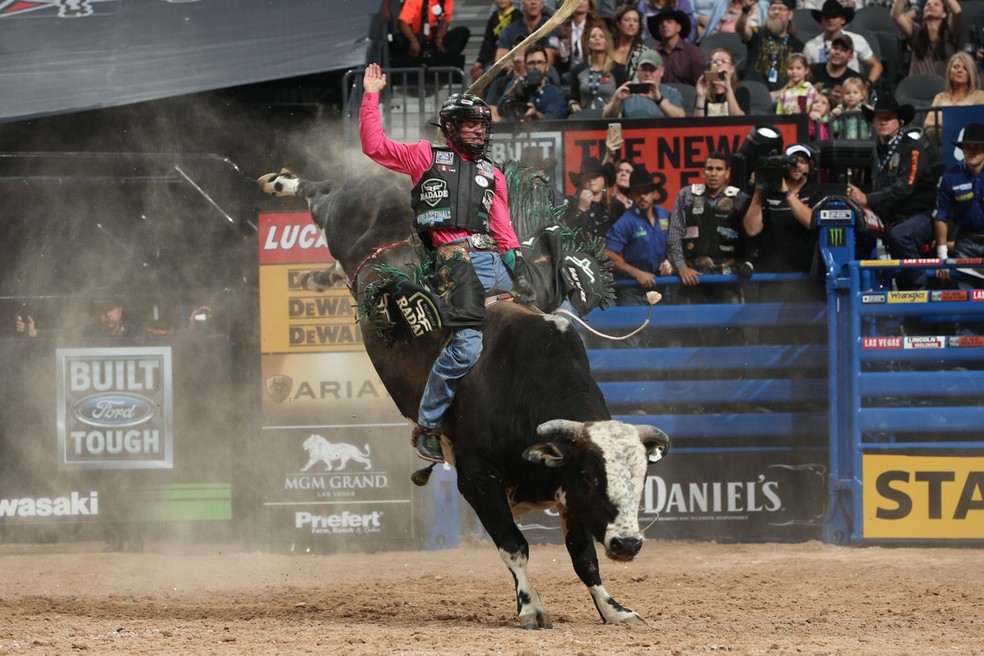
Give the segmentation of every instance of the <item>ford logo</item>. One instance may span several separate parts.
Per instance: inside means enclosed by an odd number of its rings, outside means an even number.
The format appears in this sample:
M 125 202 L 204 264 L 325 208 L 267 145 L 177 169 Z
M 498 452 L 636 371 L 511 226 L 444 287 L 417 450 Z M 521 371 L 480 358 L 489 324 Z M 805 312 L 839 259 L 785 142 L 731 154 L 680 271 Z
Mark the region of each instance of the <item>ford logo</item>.
M 74 415 L 79 421 L 92 426 L 111 427 L 126 427 L 140 424 L 153 416 L 157 406 L 153 401 L 140 395 L 124 393 L 91 395 L 77 402 L 74 407 Z

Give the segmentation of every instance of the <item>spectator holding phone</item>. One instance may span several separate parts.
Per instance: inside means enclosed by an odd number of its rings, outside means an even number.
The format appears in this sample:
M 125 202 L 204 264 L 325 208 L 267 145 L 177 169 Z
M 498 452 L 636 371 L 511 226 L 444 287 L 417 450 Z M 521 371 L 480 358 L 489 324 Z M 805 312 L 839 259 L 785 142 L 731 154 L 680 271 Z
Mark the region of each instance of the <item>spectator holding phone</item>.
M 696 100 L 694 110 L 694 116 L 741 116 L 749 114 L 751 104 L 750 91 L 741 85 L 731 53 L 727 49 L 719 48 L 712 51 L 711 55 L 710 68 L 699 79 L 696 86 Z
M 667 85 L 661 83 L 663 72 L 663 61 L 661 55 L 652 49 L 644 53 L 640 58 L 635 81 L 623 84 L 616 91 L 612 99 L 605 107 L 602 114 L 603 118 L 661 118 L 666 117 L 679 118 L 685 116 L 682 97 L 679 91 Z

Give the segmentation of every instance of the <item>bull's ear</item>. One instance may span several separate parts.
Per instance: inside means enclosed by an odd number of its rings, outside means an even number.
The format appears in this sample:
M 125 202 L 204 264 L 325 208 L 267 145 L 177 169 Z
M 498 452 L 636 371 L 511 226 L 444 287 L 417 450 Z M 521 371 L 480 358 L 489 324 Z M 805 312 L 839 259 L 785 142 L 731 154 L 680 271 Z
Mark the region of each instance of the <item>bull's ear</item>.
M 540 464 L 553 468 L 561 467 L 567 464 L 571 459 L 573 455 L 573 446 L 570 442 L 565 441 L 561 442 L 548 442 L 536 444 L 527 448 L 523 454 L 523 458 L 528 461 L 533 463 Z
M 668 454 L 670 443 L 669 437 L 661 430 L 653 426 L 647 425 L 636 425 L 635 428 L 646 450 L 648 458 L 653 462 Z

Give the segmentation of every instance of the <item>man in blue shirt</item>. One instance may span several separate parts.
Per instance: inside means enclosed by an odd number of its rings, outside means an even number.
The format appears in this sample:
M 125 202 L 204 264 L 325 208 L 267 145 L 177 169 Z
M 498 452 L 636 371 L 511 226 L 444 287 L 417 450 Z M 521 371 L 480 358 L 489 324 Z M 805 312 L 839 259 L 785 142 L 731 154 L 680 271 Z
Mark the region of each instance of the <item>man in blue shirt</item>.
M 627 286 L 616 286 L 617 305 L 641 305 L 648 304 L 644 294 L 656 288 L 655 275 L 672 275 L 672 268 L 667 258 L 666 246 L 670 215 L 666 210 L 654 204 L 655 187 L 652 175 L 639 163 L 634 167 L 630 177 L 628 194 L 633 204 L 615 223 L 607 234 L 605 247 L 617 278 L 634 280 L 635 284 Z
M 952 222 L 956 230 L 954 251 L 956 258 L 984 258 L 984 123 L 972 123 L 965 126 L 960 140 L 953 143 L 963 151 L 963 162 L 947 169 L 941 177 L 937 185 L 936 206 L 934 213 L 937 256 L 942 259 L 947 258 L 948 222 Z M 984 281 L 975 279 L 975 285 L 961 279 L 961 287 L 984 287 Z M 938 270 L 937 276 L 945 279 L 949 277 L 947 270 Z

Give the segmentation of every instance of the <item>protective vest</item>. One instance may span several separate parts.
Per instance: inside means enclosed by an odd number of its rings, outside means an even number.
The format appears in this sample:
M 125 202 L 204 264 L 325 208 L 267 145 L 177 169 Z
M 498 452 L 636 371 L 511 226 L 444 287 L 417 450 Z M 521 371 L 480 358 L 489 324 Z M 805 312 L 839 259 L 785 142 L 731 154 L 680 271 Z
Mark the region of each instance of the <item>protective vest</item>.
M 414 226 L 418 232 L 442 229 L 462 229 L 475 233 L 489 233 L 489 213 L 495 191 L 494 166 L 490 160 L 484 158 L 475 161 L 465 160 L 449 148 L 433 146 L 434 158 L 430 169 L 426 171 L 412 191 L 412 206 L 415 215 Z
M 734 259 L 739 238 L 739 232 L 732 223 L 731 217 L 735 209 L 739 188 L 732 186 L 726 187 L 716 201 L 711 201 L 705 194 L 704 184 L 693 184 L 691 190 L 693 195 L 692 202 L 686 212 L 684 236 L 682 240 L 684 256 L 688 263 L 693 263 L 697 257 L 709 257 L 717 264 L 727 260 Z

